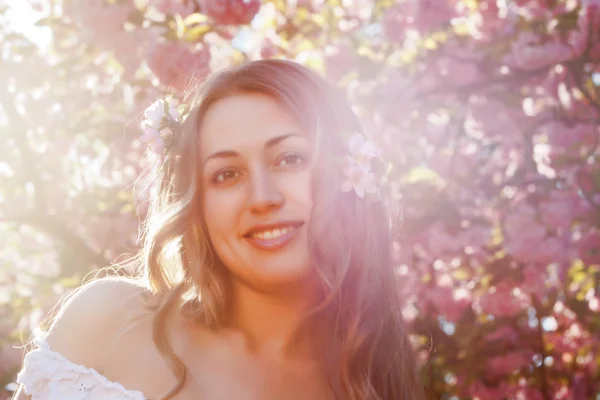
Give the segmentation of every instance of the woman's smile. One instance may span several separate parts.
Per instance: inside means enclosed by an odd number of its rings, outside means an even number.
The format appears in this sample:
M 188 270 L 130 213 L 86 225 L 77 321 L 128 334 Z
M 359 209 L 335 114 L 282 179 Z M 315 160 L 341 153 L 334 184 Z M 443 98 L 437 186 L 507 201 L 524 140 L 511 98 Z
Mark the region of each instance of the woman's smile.
M 305 223 L 301 221 L 280 221 L 275 223 L 257 225 L 251 228 L 243 237 L 251 246 L 257 249 L 267 251 L 272 251 L 281 249 L 293 242 L 299 236 L 300 230 Z

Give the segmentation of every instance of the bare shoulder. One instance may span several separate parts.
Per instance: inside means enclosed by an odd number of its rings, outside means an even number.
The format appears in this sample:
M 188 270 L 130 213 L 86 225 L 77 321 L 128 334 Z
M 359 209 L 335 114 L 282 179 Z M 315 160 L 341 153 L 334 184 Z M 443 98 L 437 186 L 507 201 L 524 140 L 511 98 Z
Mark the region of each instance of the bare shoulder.
M 134 280 L 118 277 L 113 277 L 95 280 L 80 287 L 62 305 L 48 332 L 46 339 L 50 347 L 55 351 L 60 353 L 72 362 L 92 368 L 96 368 L 101 361 L 103 350 L 107 348 L 131 318 L 143 311 L 150 293 L 146 287 Z

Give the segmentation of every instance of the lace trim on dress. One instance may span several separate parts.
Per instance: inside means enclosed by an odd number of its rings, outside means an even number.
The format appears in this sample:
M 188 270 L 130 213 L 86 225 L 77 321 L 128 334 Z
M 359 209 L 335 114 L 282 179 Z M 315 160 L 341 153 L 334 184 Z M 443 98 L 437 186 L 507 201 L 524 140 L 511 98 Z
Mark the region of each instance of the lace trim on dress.
M 17 378 L 17 382 L 23 385 L 25 393 L 36 400 L 143 400 L 147 400 L 141 391 L 128 390 L 120 384 L 109 380 L 93 368 L 89 368 L 73 363 L 61 354 L 52 350 L 44 338 L 37 338 L 33 341 L 37 348 L 29 352 L 25 357 L 23 367 Z

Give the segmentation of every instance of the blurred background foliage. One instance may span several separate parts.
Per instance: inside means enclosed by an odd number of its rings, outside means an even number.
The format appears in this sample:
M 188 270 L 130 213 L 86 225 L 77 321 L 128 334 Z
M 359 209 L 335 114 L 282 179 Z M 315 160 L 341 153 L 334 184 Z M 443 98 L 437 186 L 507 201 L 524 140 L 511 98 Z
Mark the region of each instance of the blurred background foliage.
M 157 98 L 171 92 L 180 97 L 187 84 L 214 70 L 259 58 L 285 58 L 311 67 L 339 86 L 394 165 L 391 182 L 401 218 L 396 246 L 398 281 L 430 399 L 600 399 L 600 168 L 599 159 L 600 77 L 600 2 L 593 0 L 264 0 L 1 0 L 0 5 L 0 379 L 0 398 L 9 398 L 22 356 L 21 346 L 60 297 L 79 284 L 86 274 L 133 255 L 137 248 L 137 229 L 146 212 L 148 193 L 145 183 L 152 174 L 152 162 L 139 139 L 140 113 Z

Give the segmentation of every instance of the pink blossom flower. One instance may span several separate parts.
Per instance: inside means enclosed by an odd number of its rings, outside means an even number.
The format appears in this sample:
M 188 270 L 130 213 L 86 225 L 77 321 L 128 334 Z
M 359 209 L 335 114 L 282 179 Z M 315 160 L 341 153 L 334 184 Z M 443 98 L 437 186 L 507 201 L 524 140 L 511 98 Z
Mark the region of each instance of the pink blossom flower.
M 197 6 L 196 0 L 148 0 L 148 5 L 153 7 L 161 13 L 166 14 L 179 14 L 184 18 L 192 14 L 195 10 Z
M 571 321 L 565 321 L 559 325 L 567 325 L 568 323 L 569 328 L 562 332 L 558 330 L 554 332 L 546 332 L 546 341 L 553 347 L 553 352 L 557 355 L 574 353 L 583 346 L 587 335 L 579 323 Z
M 509 107 L 501 101 L 494 100 L 481 96 L 473 96 L 469 99 L 468 110 L 470 118 L 465 127 L 471 134 L 481 137 L 501 137 L 503 144 L 519 143 L 523 140 L 517 133 L 520 131 L 519 120 L 512 115 Z
M 426 33 L 438 29 L 444 24 L 448 23 L 453 17 L 457 16 L 456 10 L 449 0 L 408 0 L 393 6 L 386 11 L 382 23 L 384 33 L 389 40 L 399 42 L 404 40 L 407 30 L 412 29 Z
M 259 10 L 261 5 L 260 0 L 199 0 L 202 13 L 209 16 L 218 24 L 231 25 L 242 25 L 250 23 Z
M 563 261 L 569 257 L 567 246 L 569 244 L 566 238 L 561 238 L 548 235 L 547 227 L 541 223 L 537 216 L 536 211 L 529 203 L 521 202 L 515 206 L 511 213 L 507 215 L 504 221 L 505 243 L 505 248 L 513 257 L 521 262 L 547 264 L 553 262 L 558 262 Z
M 548 227 L 552 229 L 569 228 L 577 214 L 577 208 L 579 205 L 580 199 L 578 195 L 570 191 L 553 191 L 544 201 L 539 204 L 538 208 L 540 216 L 540 220 Z
M 588 306 L 591 311 L 595 313 L 596 313 L 600 312 L 600 297 L 596 296 L 592 296 L 588 301 Z
M 133 79 L 134 76 L 141 63 L 148 56 L 148 49 L 153 48 L 157 43 L 159 35 L 157 31 L 149 29 L 140 28 L 130 31 L 124 32 L 116 38 L 111 48 L 116 58 L 123 67 L 123 79 Z
M 74 21 L 79 28 L 83 40 L 88 41 L 102 49 L 113 52 L 118 61 L 123 67 L 125 79 L 131 78 L 147 54 L 148 47 L 156 42 L 157 35 L 154 30 L 139 27 L 133 30 L 125 31 L 124 24 L 134 13 L 138 12 L 133 2 L 120 2 L 116 4 L 109 4 L 105 1 L 93 0 L 73 0 L 65 3 L 64 14 Z
M 391 41 L 400 42 L 404 41 L 407 29 L 409 29 L 414 24 L 414 10 L 412 16 L 410 10 L 410 2 L 403 2 L 392 7 L 387 10 L 383 18 L 382 24 L 384 35 Z
M 483 0 L 479 2 L 479 8 L 476 13 L 473 11 L 466 13 L 466 17 L 465 22 L 468 30 L 473 39 L 477 41 L 488 42 L 505 37 L 514 33 L 518 16 L 512 10 L 501 3 L 494 0 Z M 463 2 L 456 5 L 459 7 L 463 6 Z
M 453 57 L 442 57 L 437 59 L 436 65 L 437 63 L 438 72 L 440 76 L 439 81 L 440 84 L 454 85 L 458 86 L 471 84 L 479 80 L 481 76 L 475 60 L 460 60 Z
M 30 0 L 29 5 L 31 11 L 42 15 L 48 15 L 50 11 L 51 5 L 46 2 L 42 0 Z
M 572 184 L 576 187 L 589 194 L 594 194 L 599 186 L 596 182 L 595 177 L 598 172 L 594 164 L 587 164 L 573 169 L 569 177 Z
M 489 386 L 484 383 L 480 381 L 476 381 L 470 388 L 470 392 L 472 396 L 473 400 L 480 400 L 503 399 L 509 397 L 512 391 L 506 382 L 501 382 L 497 385 L 493 386 Z
M 528 264 L 523 270 L 523 279 L 522 290 L 530 294 L 541 295 L 546 291 L 546 285 L 548 281 L 547 266 L 545 265 L 538 265 Z
M 428 32 L 439 28 L 445 24 L 449 23 L 451 19 L 457 16 L 457 13 L 452 0 L 415 0 L 416 5 L 418 8 L 418 13 L 415 22 L 416 28 L 421 32 Z
M 566 262 L 569 260 L 572 253 L 569 247 L 571 243 L 567 239 L 564 235 L 563 237 L 552 236 L 545 239 L 542 244 L 539 254 L 539 257 L 536 258 L 537 262 L 546 265 L 551 263 Z
M 548 137 L 549 143 L 551 146 L 554 154 L 563 154 L 571 150 L 576 153 L 578 152 L 582 145 L 590 146 L 594 144 L 594 140 L 599 134 L 598 126 L 590 124 L 577 124 L 571 127 L 568 127 L 562 123 L 556 121 L 549 124 L 545 127 Z
M 552 10 L 552 4 L 545 0 L 516 0 L 514 6 L 520 16 L 528 20 L 550 19 L 554 16 Z
M 437 257 L 441 257 L 450 255 L 454 255 L 462 251 L 466 244 L 461 240 L 457 240 L 456 235 L 448 232 L 442 224 L 435 224 L 429 229 L 427 239 L 427 245 L 429 252 Z
M 339 80 L 349 73 L 349 66 L 356 65 L 358 58 L 354 49 L 347 45 L 341 45 L 328 47 L 325 52 L 325 69 L 328 77 L 335 81 Z
M 498 329 L 486 335 L 485 339 L 489 341 L 503 341 L 513 343 L 517 341 L 519 337 L 518 333 L 511 327 L 507 326 L 503 326 Z
M 544 400 L 544 397 L 539 390 L 540 389 L 528 387 L 521 387 L 515 392 L 514 399 L 519 400 Z
M 493 357 L 488 360 L 488 371 L 494 375 L 504 375 L 509 374 L 527 365 L 531 361 L 531 357 L 525 353 L 519 352 L 510 353 Z
M 557 400 L 571 400 L 571 399 L 575 400 L 576 398 L 574 397 L 572 392 L 570 388 L 566 386 L 562 386 L 555 391 L 554 395 L 554 399 Z
M 165 148 L 165 142 L 163 134 L 160 130 L 148 127 L 143 130 L 143 135 L 139 137 L 141 142 L 148 145 L 152 152 L 159 154 L 163 152 Z
M 349 157 L 347 162 L 343 169 L 346 179 L 342 184 L 341 189 L 342 191 L 347 192 L 354 190 L 357 195 L 362 198 L 368 193 L 373 194 L 377 193 L 377 188 L 375 182 L 375 175 L 367 169 L 361 167 L 351 160 Z
M 458 241 L 464 243 L 465 247 L 470 246 L 475 248 L 479 248 L 484 246 L 488 243 L 492 236 L 492 225 L 476 224 L 478 225 L 472 225 L 465 230 L 460 232 Z
M 600 4 L 593 0 L 589 1 L 582 1 L 582 5 L 579 12 L 577 28 L 570 32 L 569 42 L 574 52 L 578 56 L 584 54 L 584 52 L 589 50 L 589 54 L 591 58 L 596 60 L 600 58 Z
M 514 237 L 506 241 L 506 250 L 516 259 L 525 263 L 539 263 L 545 265 L 555 262 L 565 261 L 569 254 L 565 245 L 561 240 L 555 237 L 551 237 L 539 239 L 534 236 L 530 237 L 524 236 Z M 527 231 L 526 227 L 523 231 Z M 537 228 L 541 230 L 544 228 Z
M 506 217 L 504 221 L 504 230 L 507 250 L 514 255 L 521 254 L 522 249 L 526 251 L 529 248 L 537 246 L 546 236 L 546 229 L 536 221 L 535 209 L 529 204 L 523 202 L 517 204 Z
M 382 152 L 375 144 L 375 143 L 355 131 L 351 136 L 348 142 L 349 154 L 350 160 L 363 169 L 370 171 L 371 166 L 369 161 L 373 158 L 381 156 Z
M 450 322 L 458 322 L 467 309 L 471 307 L 472 301 L 471 295 L 469 291 L 462 289 L 458 290 L 450 286 L 434 286 L 426 288 L 423 294 L 419 299 L 420 307 L 423 310 L 427 310 L 429 304 L 433 306 L 440 315 Z
M 136 9 L 133 2 L 126 2 L 112 5 L 100 0 L 74 0 L 65 3 L 64 10 L 64 14 L 73 20 L 80 28 L 84 40 L 88 40 L 101 47 L 107 49 L 111 49 L 117 38 L 123 31 L 124 24 Z
M 145 110 L 143 119 L 140 124 L 143 134 L 139 139 L 144 143 L 148 143 L 154 152 L 159 153 L 163 151 L 165 146 L 165 142 L 164 137 L 172 133 L 168 125 L 169 121 L 175 122 L 179 122 L 180 116 L 178 110 L 164 100 L 160 99 L 156 101 Z
M 514 287 L 507 283 L 504 282 L 490 289 L 480 297 L 479 302 L 481 309 L 484 313 L 492 315 L 496 317 L 506 317 L 511 316 L 525 308 L 528 303 L 523 293 L 514 292 Z
M 142 126 L 152 127 L 158 130 L 166 119 L 170 119 L 174 121 L 179 121 L 180 117 L 178 110 L 163 99 L 159 99 L 149 106 L 144 112 L 144 119 L 142 122 Z
M 274 41 L 269 38 L 265 38 L 261 44 L 260 47 L 260 58 L 263 59 L 267 59 L 274 58 L 278 53 L 280 49 L 279 48 L 274 42 Z
M 533 70 L 563 62 L 568 60 L 574 57 L 574 53 L 569 46 L 561 43 L 556 39 L 546 41 L 542 43 L 540 37 L 529 31 L 523 31 L 512 44 L 510 53 L 506 56 L 505 61 L 508 65 L 519 69 L 528 70 Z
M 208 47 L 203 47 L 196 51 L 189 47 L 187 44 L 179 42 L 167 42 L 158 44 L 148 59 L 148 66 L 157 77 L 162 84 L 170 87 L 179 92 L 183 92 L 188 84 L 190 79 L 200 79 L 207 75 L 210 69 L 210 53 Z

